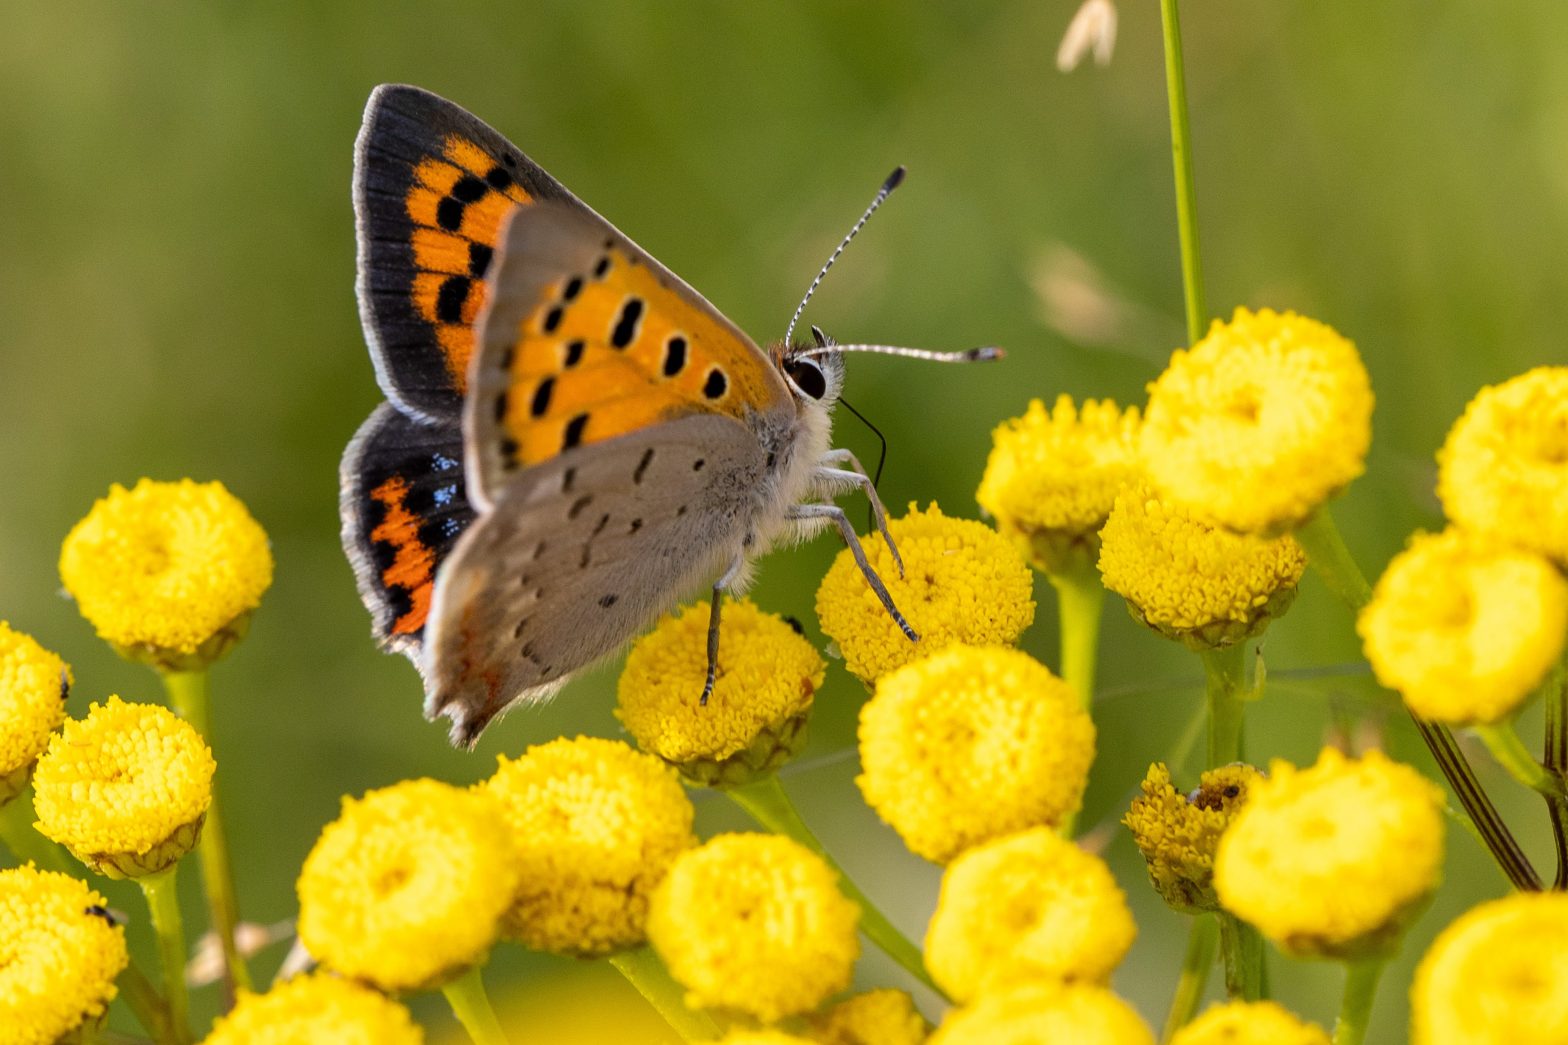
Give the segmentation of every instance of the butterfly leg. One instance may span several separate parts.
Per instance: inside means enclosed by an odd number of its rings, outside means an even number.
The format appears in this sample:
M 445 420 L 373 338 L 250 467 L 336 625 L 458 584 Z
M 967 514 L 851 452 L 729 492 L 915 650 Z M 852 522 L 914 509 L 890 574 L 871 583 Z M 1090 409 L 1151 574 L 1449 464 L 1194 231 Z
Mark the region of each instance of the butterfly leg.
M 707 637 L 707 669 L 705 686 L 699 702 L 700 707 L 706 705 L 715 686 L 718 660 L 721 610 L 724 592 L 740 573 L 745 564 L 745 556 L 738 556 L 725 572 L 712 586 L 712 597 Z
M 885 508 L 868 474 L 853 453 L 846 449 L 831 449 L 820 459 L 814 476 L 817 480 L 832 484 L 844 483 L 862 490 L 866 495 L 870 503 L 876 528 L 886 543 L 902 578 L 904 574 L 904 564 L 888 529 Z M 832 467 L 840 464 L 848 466 L 844 468 Z
M 893 620 L 911 641 L 919 641 L 919 637 L 896 606 L 881 579 L 870 565 L 852 524 L 843 509 L 833 504 L 796 504 L 789 509 L 787 517 L 794 520 L 829 520 L 835 524 L 867 582 Z

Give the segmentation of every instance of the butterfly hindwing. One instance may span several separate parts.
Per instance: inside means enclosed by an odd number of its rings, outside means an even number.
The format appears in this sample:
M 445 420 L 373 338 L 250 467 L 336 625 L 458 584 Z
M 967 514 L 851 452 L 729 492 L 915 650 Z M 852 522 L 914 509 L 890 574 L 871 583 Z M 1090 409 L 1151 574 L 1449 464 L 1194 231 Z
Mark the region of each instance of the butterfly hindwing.
M 382 644 L 406 653 L 418 664 L 437 571 L 474 516 L 467 500 L 463 475 L 461 430 L 455 421 L 426 423 L 410 418 L 388 402 L 379 405 L 348 445 L 341 466 L 342 539 L 363 599 L 372 614 L 374 635 Z
M 514 702 L 548 698 L 573 674 L 623 646 L 656 615 L 722 570 L 744 545 L 754 510 L 753 493 L 767 469 L 764 450 L 745 425 L 722 415 L 698 413 L 596 444 L 589 453 L 565 453 L 521 473 L 474 523 L 442 569 L 431 615 L 426 653 L 427 715 L 450 715 L 454 743 L 471 744 L 486 724 Z
M 460 107 L 416 87 L 384 84 L 371 94 L 357 143 L 353 194 L 358 238 L 358 293 L 362 321 L 380 384 L 388 398 L 409 412 L 430 420 L 458 417 L 473 345 L 473 323 L 480 310 L 502 218 L 515 208 L 543 199 L 581 206 L 569 192 L 498 133 Z

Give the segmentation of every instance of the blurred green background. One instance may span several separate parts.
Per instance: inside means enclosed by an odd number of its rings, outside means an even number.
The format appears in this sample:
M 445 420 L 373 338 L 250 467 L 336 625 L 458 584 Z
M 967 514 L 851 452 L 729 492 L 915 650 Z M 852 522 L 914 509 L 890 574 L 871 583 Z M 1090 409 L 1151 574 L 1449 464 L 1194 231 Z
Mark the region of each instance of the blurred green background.
M 421 773 L 463 783 L 488 775 L 495 756 L 568 731 L 613 735 L 614 665 L 576 682 L 551 707 L 512 714 L 468 756 L 420 717 L 419 681 L 405 660 L 377 653 L 338 542 L 336 459 L 378 395 L 354 310 L 350 152 L 367 92 L 380 81 L 416 82 L 478 113 L 762 340 L 778 337 L 815 268 L 895 163 L 911 176 L 819 293 L 807 317 L 838 337 L 951 348 L 994 342 L 1011 350 L 1005 364 L 960 371 L 883 358 L 852 359 L 847 394 L 889 437 L 886 501 L 933 500 L 969 516 L 993 425 L 1058 392 L 1136 402 L 1183 334 L 1163 71 L 1155 6 L 1126 3 L 1113 64 L 1061 75 L 1052 60 L 1074 0 L 905 5 L 884 2 L 518 3 L 151 4 L 95 1 L 7 6 L 0 22 L 0 313 L 7 325 L 0 382 L 0 615 L 66 656 L 77 669 L 73 712 L 110 693 L 155 700 L 152 673 L 114 659 L 58 592 L 58 541 L 109 484 L 143 477 L 220 479 L 247 502 L 273 538 L 278 576 L 243 647 L 215 670 L 216 737 L 245 914 L 258 922 L 289 917 L 298 865 L 342 797 Z M 1187 5 L 1185 25 L 1203 247 L 1211 307 L 1289 306 L 1329 322 L 1359 343 L 1379 397 L 1369 469 L 1337 509 L 1349 545 L 1374 574 L 1415 527 L 1438 525 L 1431 454 L 1477 387 L 1567 356 L 1568 8 L 1552 0 L 1501 5 L 1208 1 Z M 853 723 L 864 690 L 835 666 L 819 702 L 811 751 L 786 780 L 807 819 L 867 889 L 917 938 L 934 903 L 938 871 L 909 855 L 854 791 Z M 1199 706 L 1196 660 L 1134 625 L 1113 598 L 1105 614 L 1100 745 L 1084 822 L 1114 821 L 1151 760 L 1167 757 Z M 1347 614 L 1313 578 L 1264 646 L 1274 688 L 1249 719 L 1251 755 L 1311 759 L 1336 707 L 1376 708 Z M 1114 983 L 1156 1026 L 1163 1017 L 1185 939 L 1185 922 L 1156 902 L 1119 827 L 1107 853 L 1137 909 L 1142 935 Z M 1443 923 L 1506 885 L 1471 838 L 1452 829 L 1447 883 L 1384 983 L 1372 1040 L 1402 1038 L 1409 967 Z M 813 624 L 812 595 L 837 543 L 828 538 L 768 558 L 755 593 L 762 605 Z M 1284 1003 L 1327 1024 L 1338 1002 L 1337 967 L 1275 960 L 1273 985 Z M 597 969 L 502 949 L 490 978 L 497 997 L 540 990 Z M 1539 804 L 1501 780 L 1482 757 L 1482 774 L 1543 864 L 1547 839 Z M 1055 664 L 1055 610 L 1045 586 L 1027 648 Z M 1432 768 L 1398 712 L 1388 718 L 1394 753 Z M 698 796 L 703 830 L 743 826 L 727 804 Z M 863 984 L 904 983 L 878 954 L 862 961 Z M 839 441 L 874 459 L 875 441 L 845 415 Z M 140 898 L 113 884 L 110 898 L 140 920 Z M 449 1023 L 440 1005 L 419 1004 L 432 1028 Z

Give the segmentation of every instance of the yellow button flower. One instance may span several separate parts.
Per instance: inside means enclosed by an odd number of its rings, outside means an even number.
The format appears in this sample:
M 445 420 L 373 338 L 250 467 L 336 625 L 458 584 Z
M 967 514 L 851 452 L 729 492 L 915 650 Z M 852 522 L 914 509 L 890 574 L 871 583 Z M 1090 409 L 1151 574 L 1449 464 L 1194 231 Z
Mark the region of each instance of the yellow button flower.
M 1198 651 L 1228 646 L 1258 635 L 1290 606 L 1306 564 L 1306 555 L 1292 536 L 1270 540 L 1235 534 L 1199 521 L 1189 510 L 1154 494 L 1148 487 L 1132 486 L 1122 491 L 1101 534 L 1102 544 L 1099 566 L 1106 588 L 1123 596 L 1134 619 Z
M 836 642 L 849 671 L 867 682 L 956 642 L 978 645 L 1012 645 L 1034 619 L 1031 571 L 1011 542 L 980 522 L 946 517 L 935 504 L 922 513 L 912 503 L 909 514 L 888 524 L 905 566 L 903 578 L 880 535 L 862 538 L 868 561 L 884 582 L 893 600 L 921 639 L 917 644 L 904 635 L 866 583 L 847 548 L 839 554 L 817 591 L 816 608 L 822 630 Z
M 1412 1045 L 1557 1045 L 1568 1040 L 1568 912 L 1568 895 L 1557 893 L 1521 893 L 1478 906 L 1451 923 L 1438 936 L 1418 966 L 1411 991 Z
M 0 871 L 0 1040 L 10 1045 L 51 1045 L 85 1023 L 99 1020 L 116 994 L 115 979 L 129 962 L 123 929 L 106 916 L 105 899 L 76 878 L 27 866 Z
M 1096 535 L 1108 516 L 1118 490 L 1137 475 L 1138 408 L 1119 410 L 1114 402 L 1087 400 L 1079 410 L 1065 393 L 1048 413 L 1040 399 L 1031 401 L 1024 416 L 1003 422 L 993 433 L 993 446 L 976 498 L 981 507 L 997 521 L 999 531 L 1013 540 L 1036 568 L 1050 573 L 1062 568 L 1075 550 L 1093 559 L 1098 547 Z
M 1441 872 L 1444 828 L 1442 792 L 1421 774 L 1374 751 L 1352 761 L 1334 749 L 1324 749 L 1316 766 L 1302 770 L 1278 760 L 1271 765 L 1269 777 L 1253 785 L 1246 804 L 1221 839 L 1215 861 L 1214 884 L 1223 907 L 1249 922 L 1289 954 L 1353 959 L 1388 952 L 1436 887 Z
M 1170 906 L 1184 912 L 1216 911 L 1219 907 L 1213 886 L 1213 861 L 1219 840 L 1246 800 L 1249 788 L 1261 777 L 1256 768 L 1238 763 L 1203 772 L 1198 789 L 1189 796 L 1176 791 L 1164 763 L 1152 764 L 1141 785 L 1142 795 L 1134 800 L 1122 822 L 1131 830 L 1135 841 L 1146 862 L 1151 883 Z
M 823 682 L 826 666 L 818 652 L 780 616 L 763 612 L 747 599 L 727 602 L 722 612 L 719 662 L 714 689 L 705 706 L 699 703 L 706 682 L 709 603 L 701 602 L 662 619 L 653 630 L 634 644 L 619 680 L 617 715 L 641 748 L 676 766 L 686 778 L 701 785 L 738 784 L 782 766 L 804 745 L 806 722 L 815 692 Z
M 930 1034 L 930 1026 L 916 1008 L 910 996 L 904 991 L 882 988 L 854 995 L 809 1018 L 810 1041 L 823 1045 L 921 1045 Z
M 130 491 L 116 484 L 71 531 L 63 544 L 59 567 L 64 586 L 100 636 L 131 658 L 149 660 L 166 668 L 193 669 L 217 659 L 241 636 L 249 616 L 272 581 L 273 562 L 266 534 L 244 506 L 219 483 L 163 482 L 143 479 Z
M 1079 808 L 1094 753 L 1095 727 L 1070 686 L 1026 654 L 1014 650 L 956 646 L 891 673 L 879 681 L 874 698 L 862 708 L 858 733 L 863 773 L 856 780 L 868 804 L 896 830 L 910 849 L 931 861 L 946 863 L 965 849 L 988 840 L 1036 826 L 1056 826 Z
M 753 1029 L 749 1030 L 733 1030 L 721 1039 L 718 1045 L 814 1045 L 812 1039 L 804 1038 L 775 1029 Z
M 6 622 L 0 621 L 0 805 L 4 805 L 26 786 L 34 763 L 46 748 L 50 736 L 65 720 L 65 699 L 72 681 L 69 667 L 55 654 L 45 649 L 29 636 L 11 629 Z
M 1208 522 L 1237 531 L 1270 536 L 1296 528 L 1322 504 L 1362 473 L 1371 435 L 1372 394 L 1368 376 L 1353 344 L 1324 324 L 1292 313 L 1238 308 L 1229 324 L 1216 320 L 1207 335 L 1189 350 L 1175 352 L 1166 371 L 1152 384 L 1140 445 L 1144 464 L 1158 490 Z
M 365 986 L 325 973 L 315 973 L 291 979 L 260 995 L 242 992 L 232 1012 L 218 1020 L 203 1045 L 301 1045 L 305 1043 L 331 1043 L 335 1045 L 421 1045 L 425 1035 L 402 1005 Z
M 1467 529 L 1496 536 L 1507 543 L 1538 552 L 1568 567 L 1568 367 L 1541 367 L 1494 387 L 1482 388 L 1451 431 L 1439 455 L 1438 493 L 1448 517 Z
M 1153 1033 L 1130 1005 L 1103 987 L 1084 985 L 1029 984 L 986 995 L 970 1006 L 950 1011 L 929 1045 L 1135 1045 L 1154 1045 Z
M 1203 1014 L 1180 1030 L 1172 1040 L 1172 1045 L 1330 1045 L 1329 1035 L 1317 1025 L 1300 1019 L 1276 1003 L 1270 1001 L 1250 1002 L 1237 1001 L 1212 1006 Z
M 517 760 L 499 759 L 499 769 L 481 788 L 496 800 L 508 821 L 520 868 L 520 884 L 505 923 L 506 933 L 533 949 L 594 957 L 643 943 L 649 897 L 676 855 L 695 844 L 692 806 L 674 772 L 653 756 L 643 754 L 618 741 L 578 736 L 533 747 Z
M 967 1002 L 1005 987 L 1033 981 L 1077 981 L 1105 984 L 1132 944 L 1137 931 L 1125 898 L 1105 862 L 1049 829 L 1039 828 L 973 847 L 956 858 L 944 874 L 940 895 L 925 941 L 926 964 L 933 978 L 957 1002 Z
M 1369 659 L 1380 683 L 1400 693 L 1413 713 L 1426 719 L 1458 725 L 1495 722 L 1514 712 L 1562 655 L 1568 624 L 1568 581 L 1549 561 L 1530 552 L 1511 549 L 1493 540 L 1452 528 L 1440 534 L 1418 534 L 1387 568 L 1357 623 Z
M 431 988 L 483 961 L 499 933 L 500 922 L 516 894 L 519 873 L 506 822 L 494 799 L 479 791 L 465 791 L 427 778 L 369 792 L 361 799 L 344 798 L 341 816 L 325 828 L 305 862 L 298 883 L 300 941 L 323 966 L 389 991 Z
M 193 847 L 210 802 L 215 763 L 210 750 L 195 729 L 162 706 L 127 703 L 112 695 L 105 704 L 93 704 L 84 720 L 68 720 L 36 764 L 34 783 L 38 831 L 66 847 L 89 867 L 110 877 L 137 877 L 166 869 Z
M 859 948 L 857 934 L 858 908 L 840 893 L 836 875 L 818 855 L 783 836 L 726 833 L 680 855 L 653 896 L 648 922 L 648 938 L 676 980 L 687 988 L 687 1004 L 746 1013 L 767 1022 L 811 1010 L 830 995 L 848 987 Z

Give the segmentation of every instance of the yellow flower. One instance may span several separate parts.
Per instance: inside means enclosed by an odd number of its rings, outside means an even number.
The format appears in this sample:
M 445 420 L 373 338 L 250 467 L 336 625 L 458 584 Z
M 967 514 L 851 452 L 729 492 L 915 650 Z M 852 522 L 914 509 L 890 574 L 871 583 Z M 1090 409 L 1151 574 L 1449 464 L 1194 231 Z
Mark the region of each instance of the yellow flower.
M 821 1045 L 919 1045 L 926 1041 L 931 1029 L 906 992 L 894 989 L 880 988 L 853 995 L 809 1019 L 810 1040 Z
M 344 798 L 341 816 L 325 828 L 305 862 L 298 883 L 300 941 L 325 967 L 389 991 L 433 987 L 483 961 L 499 933 L 500 921 L 516 894 L 519 872 L 505 819 L 493 798 L 481 792 L 464 791 L 430 779 L 417 779 L 367 793 L 362 799 Z
M 1442 791 L 1415 770 L 1373 751 L 1353 761 L 1334 749 L 1324 749 L 1316 766 L 1303 770 L 1275 760 L 1268 778 L 1253 784 L 1246 804 L 1220 839 L 1213 880 L 1223 907 L 1249 922 L 1289 954 L 1349 958 L 1388 952 L 1436 887 L 1442 866 L 1444 824 Z
M 848 986 L 859 948 L 857 934 L 858 908 L 839 892 L 836 875 L 818 855 L 783 836 L 726 833 L 680 855 L 654 893 L 648 920 L 648 938 L 676 980 L 688 989 L 687 1004 L 746 1013 L 768 1022 L 815 1008 L 826 997 Z
M 1079 808 L 1094 752 L 1095 728 L 1071 687 L 1026 654 L 1014 650 L 957 646 L 891 673 L 879 681 L 874 698 L 862 708 L 858 735 L 863 772 L 856 780 L 868 804 L 897 831 L 911 851 L 942 864 L 973 845 L 1034 826 L 1056 826 Z
M 1507 543 L 1542 554 L 1568 566 L 1568 367 L 1540 367 L 1477 394 L 1452 430 L 1439 454 L 1438 494 L 1449 517 L 1464 528 L 1496 536 Z
M 129 962 L 123 929 L 108 918 L 104 898 L 73 877 L 28 866 L 0 870 L 0 1040 L 10 1045 L 51 1045 L 84 1023 L 98 1020 L 117 993 L 115 979 Z
M 1098 547 L 1096 535 L 1107 518 L 1118 490 L 1137 475 L 1138 408 L 1120 411 L 1114 402 L 1087 400 L 1079 410 L 1065 393 L 1048 413 L 1040 399 L 1031 401 L 1024 416 L 1006 421 L 993 432 L 994 443 L 976 498 L 982 508 L 997 520 L 998 530 L 1015 542 L 1036 568 L 1050 573 L 1063 567 L 1069 554 L 1080 551 L 1092 561 Z
M 1131 1045 L 1154 1045 L 1154 1037 L 1135 1009 L 1103 987 L 1080 984 L 1068 986 L 1034 983 L 983 996 L 971 1006 L 951 1010 L 931 1040 L 930 1045 Z
M 718 1045 L 814 1045 L 811 1039 L 804 1038 L 775 1029 L 733 1030 L 719 1041 Z
M 849 671 L 868 682 L 953 643 L 1011 645 L 1032 622 L 1035 608 L 1030 570 L 1011 542 L 980 522 L 946 517 L 935 504 L 922 513 L 911 503 L 909 514 L 888 524 L 906 568 L 902 577 L 880 535 L 862 539 L 869 562 L 884 582 L 891 597 L 921 639 L 911 643 L 871 591 L 847 548 L 838 555 L 817 591 L 816 608 L 822 630 L 836 642 Z
M 1181 1029 L 1172 1040 L 1172 1045 L 1330 1045 L 1329 1035 L 1317 1025 L 1300 1019 L 1276 1003 L 1269 1001 L 1249 1002 L 1235 1001 L 1224 1004 L 1215 1004 L 1199 1017 Z
M 533 747 L 517 760 L 500 759 L 497 772 L 480 787 L 496 800 L 510 826 L 521 882 L 505 922 L 505 932 L 532 949 L 595 957 L 643 943 L 649 896 L 676 855 L 695 844 L 692 806 L 674 772 L 657 759 L 617 741 L 579 736 Z
M 963 1003 L 1018 983 L 1058 980 L 1106 984 L 1132 943 L 1137 931 L 1123 893 L 1103 860 L 1047 828 L 1038 828 L 973 847 L 956 858 L 944 874 L 937 907 L 925 937 L 926 964 L 933 978 L 956 1001 Z
M 1123 489 L 1101 534 L 1102 544 L 1099 566 L 1106 588 L 1123 596 L 1134 619 L 1197 650 L 1229 646 L 1260 634 L 1272 619 L 1286 612 L 1306 565 L 1306 555 L 1292 536 L 1269 540 L 1231 533 L 1200 521 L 1186 509 L 1139 485 Z
M 1142 796 L 1134 800 L 1122 822 L 1132 831 L 1134 840 L 1146 861 L 1150 882 L 1171 907 L 1186 912 L 1212 911 L 1220 908 L 1213 887 L 1213 859 L 1220 837 L 1247 799 L 1248 791 L 1261 776 L 1253 767 L 1238 763 L 1203 772 L 1198 789 L 1189 796 L 1176 792 L 1165 764 L 1152 764 L 1141 786 Z
M 242 992 L 232 1012 L 218 1020 L 203 1045 L 298 1045 L 315 1042 L 337 1045 L 421 1045 L 425 1035 L 403 1006 L 364 985 L 321 972 L 292 978 L 259 995 Z
M 89 867 L 110 877 L 137 877 L 166 869 L 193 847 L 210 802 L 215 763 L 210 750 L 194 728 L 162 706 L 127 703 L 112 695 L 104 705 L 93 704 L 84 720 L 68 720 L 36 764 L 34 783 L 38 831 L 68 848 Z
M 1390 563 L 1358 621 L 1358 629 L 1379 682 L 1401 693 L 1412 712 L 1423 718 L 1458 725 L 1495 722 L 1514 712 L 1562 655 L 1568 623 L 1568 580 L 1546 559 L 1452 527 L 1439 535 L 1420 534 Z
M 1411 992 L 1412 1045 L 1557 1045 L 1568 1040 L 1568 903 L 1568 894 L 1556 893 L 1521 893 L 1480 905 L 1457 919 L 1441 932 L 1417 967 Z
M 149 660 L 167 668 L 196 668 L 220 657 L 242 634 L 249 615 L 272 582 L 273 562 L 266 535 L 241 502 L 219 483 L 163 482 L 143 479 L 130 491 L 116 484 L 73 529 L 63 544 L 59 567 L 64 586 L 100 636 L 131 658 Z
M 58 656 L 42 647 L 28 635 L 12 630 L 6 622 L 0 621 L 0 807 L 26 787 L 34 763 L 46 748 L 50 736 L 65 720 L 65 699 L 72 681 L 70 669 Z
M 1208 334 L 1189 350 L 1175 352 L 1165 372 L 1152 384 L 1140 445 L 1144 466 L 1161 493 L 1216 526 L 1269 536 L 1293 529 L 1361 473 L 1370 441 L 1373 398 L 1368 377 L 1353 344 L 1324 324 L 1292 313 L 1238 308 L 1229 324 L 1215 320 Z
M 699 784 L 737 784 L 780 767 L 804 745 L 806 722 L 815 692 L 823 682 L 826 667 L 819 653 L 781 617 L 763 612 L 748 600 L 729 601 L 722 611 L 719 662 L 714 689 L 705 706 L 699 703 L 706 682 L 709 603 L 700 603 L 664 618 L 632 647 L 619 681 L 617 716 L 642 748 L 676 766 L 685 777 Z

